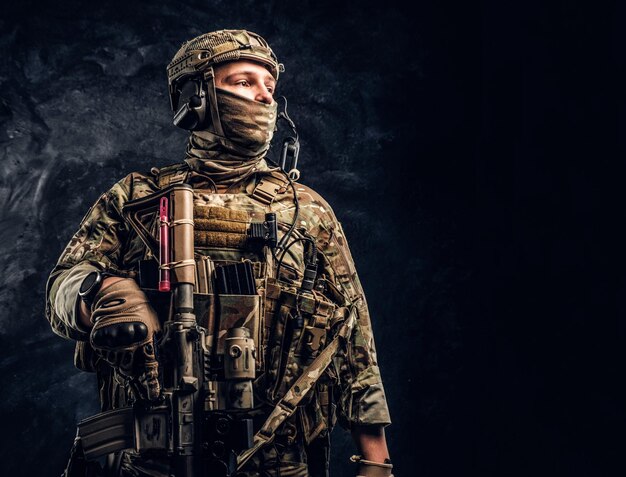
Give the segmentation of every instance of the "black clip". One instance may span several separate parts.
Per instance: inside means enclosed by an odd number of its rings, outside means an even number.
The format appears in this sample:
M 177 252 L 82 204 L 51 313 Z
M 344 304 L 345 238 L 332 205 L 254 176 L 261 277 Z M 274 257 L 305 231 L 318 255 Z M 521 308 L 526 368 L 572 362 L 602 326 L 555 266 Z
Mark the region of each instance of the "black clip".
M 278 118 L 285 120 L 295 135 L 286 137 L 283 143 L 279 165 L 282 170 L 289 176 L 292 181 L 297 181 L 300 177 L 300 172 L 297 168 L 300 148 L 299 137 L 294 123 L 289 116 L 287 110 L 287 99 L 283 96 L 285 102 L 284 111 L 279 113 Z
M 274 213 L 266 213 L 264 222 L 252 222 L 248 230 L 248 236 L 253 239 L 261 240 L 269 247 L 273 249 L 277 244 L 277 234 L 278 236 L 276 214 Z

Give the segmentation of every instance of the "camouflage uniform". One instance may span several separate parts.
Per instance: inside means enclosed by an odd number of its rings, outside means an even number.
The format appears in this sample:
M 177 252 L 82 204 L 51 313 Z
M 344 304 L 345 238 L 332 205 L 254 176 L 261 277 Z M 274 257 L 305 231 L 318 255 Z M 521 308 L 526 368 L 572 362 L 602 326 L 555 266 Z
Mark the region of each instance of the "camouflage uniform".
M 222 218 L 226 211 L 245 211 L 250 219 L 262 221 L 266 212 L 275 212 L 279 223 L 290 225 L 294 217 L 293 195 L 284 177 L 261 160 L 246 178 L 231 186 L 226 193 L 214 194 L 214 181 L 203 167 L 203 161 L 191 158 L 180 164 L 152 170 L 151 174 L 131 173 L 98 199 L 61 255 L 48 280 L 46 315 L 55 333 L 77 341 L 75 363 L 81 370 L 97 372 L 102 411 L 129 405 L 133 394 L 116 371 L 95 356 L 89 345 L 89 332 L 81 328 L 77 315 L 77 291 L 84 277 L 94 269 L 137 279 L 139 260 L 149 258 L 149 252 L 121 215 L 122 208 L 127 201 L 147 196 L 175 180 L 191 184 L 194 189 L 194 214 L 210 217 L 210 211 L 220 211 Z M 337 419 L 345 429 L 357 425 L 388 425 L 390 420 L 378 366 L 370 318 L 366 302 L 342 228 L 328 204 L 309 187 L 295 183 L 300 205 L 297 227 L 298 234 L 309 234 L 316 242 L 319 258 L 316 294 L 320 303 L 329 304 L 331 315 L 325 317 L 320 349 L 329 335 L 333 320 L 332 313 L 337 314 L 354 305 L 357 311 L 357 320 L 348 345 L 342 347 L 311 394 L 281 429 L 274 444 L 260 451 L 246 467 L 250 476 L 266 471 L 270 475 L 325 475 L 328 459 L 328 436 Z M 298 352 L 296 339 L 292 340 L 291 349 L 283 349 L 284 316 L 295 311 L 283 306 L 277 307 L 276 294 L 289 288 L 285 283 L 296 282 L 304 270 L 302 241 L 289 248 L 281 267 L 281 283 L 272 279 L 276 266 L 238 243 L 239 237 L 212 233 L 209 221 L 196 220 L 195 245 L 199 260 L 203 254 L 217 261 L 235 261 L 246 258 L 259 263 L 257 279 L 264 309 L 260 379 L 255 380 L 255 395 L 261 405 L 254 424 L 262 424 L 263 418 L 311 359 Z M 166 461 L 148 461 L 128 453 L 123 460 L 124 475 L 168 475 Z M 272 197 L 257 193 L 267 184 L 274 185 L 278 192 Z M 203 310 L 195 310 L 200 322 Z M 310 465 L 307 471 L 307 452 Z

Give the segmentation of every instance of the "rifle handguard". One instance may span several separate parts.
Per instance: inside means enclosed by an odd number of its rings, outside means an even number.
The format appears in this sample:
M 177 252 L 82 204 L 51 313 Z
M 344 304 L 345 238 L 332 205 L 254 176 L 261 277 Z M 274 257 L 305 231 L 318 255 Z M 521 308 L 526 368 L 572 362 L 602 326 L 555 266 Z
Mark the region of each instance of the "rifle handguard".
M 380 463 L 367 460 L 358 455 L 353 455 L 350 459 L 351 462 L 358 464 L 357 477 L 393 477 L 392 471 L 393 467 L 390 460 L 386 458 L 385 463 Z

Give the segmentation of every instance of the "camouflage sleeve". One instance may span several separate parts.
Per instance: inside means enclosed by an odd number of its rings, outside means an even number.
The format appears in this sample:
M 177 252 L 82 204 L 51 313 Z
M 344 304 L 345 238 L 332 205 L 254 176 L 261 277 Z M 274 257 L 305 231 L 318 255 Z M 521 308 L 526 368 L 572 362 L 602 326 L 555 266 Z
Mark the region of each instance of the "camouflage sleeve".
M 79 228 L 62 253 L 56 265 L 49 276 L 46 288 L 46 316 L 56 334 L 68 338 L 78 340 L 88 340 L 88 332 L 82 328 L 77 319 L 78 291 L 82 281 L 88 273 L 94 270 L 108 271 L 123 276 L 127 275 L 121 263 L 121 256 L 127 233 L 127 229 L 121 215 L 122 206 L 128 199 L 133 177 L 127 176 L 99 198 L 82 220 Z
M 338 379 L 336 394 L 339 423 L 346 428 L 351 428 L 355 425 L 387 425 L 391 422 L 376 354 L 372 325 L 366 299 L 342 228 L 329 205 L 319 195 L 307 188 L 301 187 L 301 201 L 311 235 L 316 238 L 317 245 L 324 258 L 320 271 L 328 283 L 329 287 L 334 288 L 337 296 L 341 296 L 346 306 L 356 308 L 357 320 L 347 347 L 336 355 L 334 365 Z

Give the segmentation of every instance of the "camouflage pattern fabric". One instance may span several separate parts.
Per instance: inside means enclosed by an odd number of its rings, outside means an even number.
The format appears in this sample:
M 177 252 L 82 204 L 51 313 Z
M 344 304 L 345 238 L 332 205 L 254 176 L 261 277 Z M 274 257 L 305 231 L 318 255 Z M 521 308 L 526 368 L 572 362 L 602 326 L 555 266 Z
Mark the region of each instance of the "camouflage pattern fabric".
M 277 118 L 278 106 L 275 101 L 269 104 L 247 99 L 223 89 L 216 88 L 216 97 L 221 121 L 225 136 L 236 145 L 256 156 L 266 151 L 269 147 L 274 131 Z
M 340 347 L 332 362 L 309 396 L 302 401 L 296 414 L 284 424 L 278 434 L 290 446 L 302 446 L 328 435 L 336 420 L 347 429 L 357 425 L 388 425 L 390 420 L 379 370 L 369 312 L 344 233 L 332 210 L 325 200 L 307 186 L 295 183 L 300 205 L 300 212 L 294 237 L 312 236 L 315 241 L 321 259 L 318 263 L 318 283 L 322 285 L 311 305 L 312 330 L 301 330 L 312 334 L 310 350 L 294 348 L 287 363 L 277 358 L 277 350 L 272 344 L 272 333 L 280 332 L 281 315 L 285 316 L 294 311 L 289 301 L 289 290 L 267 279 L 257 281 L 263 288 L 264 324 L 261 331 L 262 352 L 266 359 L 266 371 L 255 383 L 255 393 L 269 410 L 321 350 L 331 327 L 347 317 L 346 309 L 355 309 L 356 321 L 349 341 Z M 79 229 L 69 242 L 51 273 L 47 285 L 46 315 L 55 333 L 77 341 L 76 365 L 82 370 L 96 370 L 98 374 L 102 410 L 126 406 L 132 395 L 118 374 L 89 351 L 87 331 L 81 328 L 76 316 L 77 292 L 82 280 L 91 270 L 97 269 L 136 279 L 138 262 L 148 255 L 145 246 L 124 221 L 121 214 L 122 208 L 127 201 L 147 196 L 159 189 L 159 173 L 155 169 L 152 175 L 133 173 L 125 177 L 99 198 L 83 219 Z M 194 187 L 194 205 L 199 208 L 216 208 L 245 212 L 252 221 L 263 221 L 267 212 L 275 212 L 279 223 L 279 238 L 293 221 L 295 210 L 291 188 L 283 188 L 268 206 L 252 197 L 260 178 L 274 175 L 283 180 L 280 174 L 271 171 L 263 159 L 242 181 L 231 185 L 227 193 L 216 194 L 210 168 L 205 170 L 203 160 L 193 158 L 166 170 L 177 170 L 175 177 L 181 177 Z M 304 267 L 304 242 L 295 242 L 286 253 L 280 275 L 294 281 L 294 288 L 302 278 Z M 216 246 L 207 238 L 203 244 L 195 244 L 199 253 L 210 255 L 213 260 L 239 260 L 243 257 L 261 262 L 263 258 L 247 250 Z M 291 470 L 280 470 L 280 475 L 306 475 L 306 459 L 300 459 Z M 252 459 L 250 465 L 268 465 L 273 460 L 265 454 L 274 448 L 269 446 Z M 274 277 L 276 264 L 268 263 L 263 267 L 270 277 Z M 224 220 L 224 214 L 217 216 L 207 209 L 207 218 Z M 159 475 L 158 473 L 128 475 Z M 216 228 L 226 226 L 221 221 Z
M 260 161 L 269 148 L 273 136 L 278 115 L 277 103 L 266 104 L 241 97 L 226 90 L 215 88 L 216 100 L 224 136 L 219 136 L 215 130 L 204 130 L 194 131 L 190 135 L 186 151 L 187 158 L 201 160 L 202 168 L 214 184 L 228 185 L 238 182 L 244 177 L 258 169 Z

